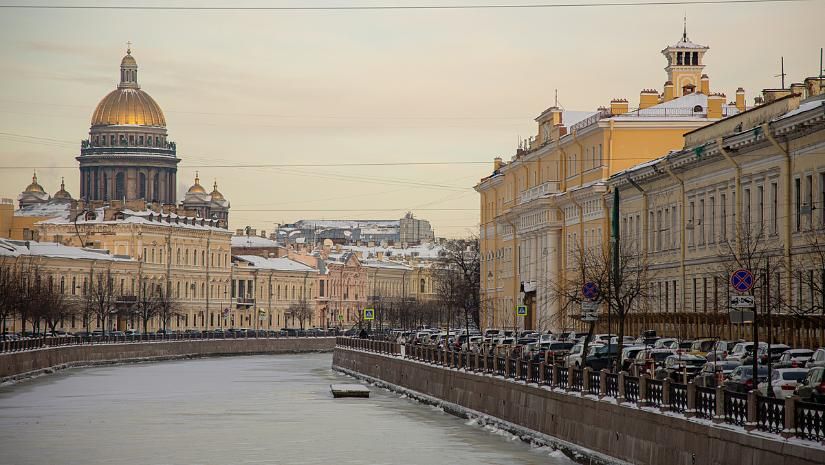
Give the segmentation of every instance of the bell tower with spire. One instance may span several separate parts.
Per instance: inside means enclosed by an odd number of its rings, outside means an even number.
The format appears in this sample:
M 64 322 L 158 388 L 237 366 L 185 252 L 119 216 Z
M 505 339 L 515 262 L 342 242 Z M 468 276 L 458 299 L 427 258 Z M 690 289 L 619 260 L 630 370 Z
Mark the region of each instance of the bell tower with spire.
M 677 98 L 690 93 L 704 90 L 702 80 L 707 78 L 703 73 L 704 65 L 703 60 L 704 54 L 709 50 L 708 46 L 700 45 L 692 42 L 688 37 L 686 29 L 686 18 L 685 18 L 682 38 L 677 43 L 666 48 L 661 53 L 668 59 L 668 64 L 665 70 L 668 76 L 668 81 L 673 84 L 673 97 Z

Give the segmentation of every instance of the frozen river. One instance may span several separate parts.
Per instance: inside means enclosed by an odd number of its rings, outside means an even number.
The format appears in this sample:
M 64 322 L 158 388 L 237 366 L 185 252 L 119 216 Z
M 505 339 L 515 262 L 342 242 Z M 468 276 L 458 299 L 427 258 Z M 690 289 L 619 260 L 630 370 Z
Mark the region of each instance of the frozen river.
M 216 464 L 330 464 L 535 464 L 570 465 L 575 462 L 545 448 L 535 448 L 507 434 L 493 432 L 438 410 L 373 386 L 370 399 L 332 399 L 329 384 L 357 382 L 330 369 L 331 354 L 309 354 L 218 358 L 100 367 L 71 370 L 15 385 L 0 387 L 0 464 Z

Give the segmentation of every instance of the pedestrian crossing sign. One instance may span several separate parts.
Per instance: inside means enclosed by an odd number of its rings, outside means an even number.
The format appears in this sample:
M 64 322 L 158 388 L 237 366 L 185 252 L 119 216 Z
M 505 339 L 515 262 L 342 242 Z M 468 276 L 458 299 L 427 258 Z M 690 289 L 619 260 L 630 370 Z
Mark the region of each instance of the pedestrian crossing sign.
M 374 320 L 375 313 L 375 310 L 371 308 L 367 308 L 365 309 L 364 310 L 364 320 Z
M 527 316 L 527 306 L 525 305 L 520 305 L 516 307 L 516 315 L 519 316 Z

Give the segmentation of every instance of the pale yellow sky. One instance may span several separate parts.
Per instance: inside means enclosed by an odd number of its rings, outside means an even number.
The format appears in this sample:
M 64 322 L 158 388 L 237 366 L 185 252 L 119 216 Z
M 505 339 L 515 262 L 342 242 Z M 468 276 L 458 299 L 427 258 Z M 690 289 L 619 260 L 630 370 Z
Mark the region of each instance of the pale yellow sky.
M 711 47 L 705 59 L 712 89 L 732 96 L 737 86 L 745 87 L 749 103 L 762 87 L 778 87 L 779 60 L 784 54 L 788 83 L 816 74 L 825 33 L 821 25 L 825 2 L 811 1 L 799 3 L 495 10 L 273 11 L 0 10 L 0 197 L 15 198 L 29 182 L 33 165 L 47 191 L 54 194 L 63 175 L 69 192 L 77 196 L 79 172 L 75 160 L 97 102 L 117 85 L 119 63 L 129 39 L 140 68 L 139 83 L 162 106 L 180 158 L 179 189 L 186 190 L 198 169 L 205 184 L 217 177 L 220 189 L 231 202 L 231 228 L 248 225 L 271 231 L 273 224 L 305 218 L 398 218 L 407 209 L 431 221 L 438 235 L 459 236 L 477 231 L 478 199 L 471 186 L 490 171 L 493 156 L 511 157 L 519 139 L 535 133 L 533 118 L 553 103 L 553 90 L 558 87 L 560 103 L 568 110 L 594 110 L 614 97 L 627 97 L 635 105 L 641 88 L 661 88 L 665 78 L 662 48 L 680 39 L 683 15 L 687 13 L 689 38 Z M 222 164 L 397 162 L 408 161 L 490 161 L 480 165 L 361 167 L 212 168 L 195 166 Z M 243 4 L 290 5 L 356 4 L 340 0 L 323 2 L 248 1 Z M 188 0 L 140 4 L 231 5 L 240 3 L 220 0 Z M 47 2 L 51 4 L 137 4 L 133 2 L 96 2 L 76 0 Z M 486 3 L 482 1 L 435 0 L 427 4 Z

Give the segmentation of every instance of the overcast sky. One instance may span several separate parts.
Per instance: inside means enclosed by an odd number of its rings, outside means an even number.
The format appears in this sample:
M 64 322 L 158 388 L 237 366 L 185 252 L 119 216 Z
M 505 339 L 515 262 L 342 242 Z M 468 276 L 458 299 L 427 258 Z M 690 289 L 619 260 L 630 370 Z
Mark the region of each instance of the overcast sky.
M 199 169 L 203 185 L 218 179 L 219 188 L 231 202 L 230 228 L 252 225 L 270 231 L 274 224 L 305 218 L 399 218 L 407 209 L 432 222 L 438 236 L 461 236 L 478 230 L 478 196 L 471 187 L 491 170 L 493 156 L 511 157 L 519 139 L 536 133 L 533 118 L 553 103 L 553 90 L 558 88 L 560 102 L 567 110 L 594 110 L 614 97 L 626 97 L 635 105 L 641 88 L 663 88 L 665 62 L 660 50 L 681 38 L 683 14 L 687 14 L 689 38 L 711 47 L 705 58 L 712 91 L 725 92 L 731 100 L 737 86 L 745 87 L 749 104 L 762 87 L 779 87 L 779 57 L 784 55 L 789 83 L 817 73 L 820 49 L 825 43 L 821 0 L 784 4 L 477 10 L 311 11 L 222 11 L 0 10 L 0 197 L 15 198 L 30 180 L 32 166 L 37 166 L 40 183 L 53 195 L 64 175 L 68 192 L 77 197 L 79 178 L 76 159 L 97 102 L 118 84 L 120 62 L 128 40 L 140 68 L 139 83 L 164 109 L 171 141 L 176 141 L 181 162 L 178 174 L 179 191 L 185 191 Z M 220 164 L 401 162 L 440 161 L 486 162 L 447 166 L 232 168 L 199 167 Z M 156 2 L 96 2 L 77 0 L 47 2 L 51 4 L 310 5 L 351 4 L 355 1 L 302 2 L 203 0 Z M 481 4 L 484 0 L 433 0 L 427 4 Z

